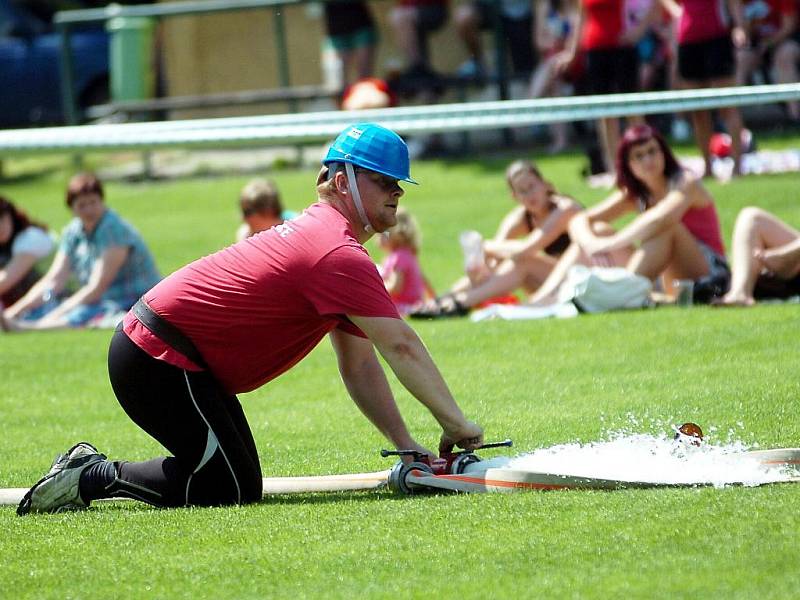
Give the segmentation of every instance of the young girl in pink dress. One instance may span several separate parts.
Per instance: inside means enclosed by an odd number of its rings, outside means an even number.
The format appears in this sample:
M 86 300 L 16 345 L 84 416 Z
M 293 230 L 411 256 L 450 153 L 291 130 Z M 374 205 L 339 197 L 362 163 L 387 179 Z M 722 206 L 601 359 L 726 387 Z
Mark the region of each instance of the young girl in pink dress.
M 406 315 L 428 297 L 435 297 L 435 293 L 423 273 L 417 256 L 421 241 L 421 235 L 416 220 L 402 208 L 397 210 L 397 224 L 380 236 L 380 246 L 388 254 L 379 267 L 379 271 L 389 293 L 401 315 Z

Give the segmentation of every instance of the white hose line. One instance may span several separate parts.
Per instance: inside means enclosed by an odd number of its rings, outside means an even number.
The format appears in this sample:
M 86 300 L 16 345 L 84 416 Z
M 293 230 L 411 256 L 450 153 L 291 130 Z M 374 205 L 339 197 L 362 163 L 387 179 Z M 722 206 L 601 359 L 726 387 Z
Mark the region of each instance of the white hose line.
M 670 482 L 617 480 L 502 467 L 493 468 L 482 462 L 468 464 L 463 474 L 434 475 L 420 470 L 413 470 L 405 477 L 406 484 L 419 487 L 471 493 L 494 492 L 513 492 L 527 490 L 587 489 L 616 489 L 670 487 L 695 487 L 714 484 L 710 482 L 694 482 L 678 483 Z M 786 466 L 796 468 L 800 467 L 800 448 L 775 449 L 750 451 L 731 456 L 751 464 L 754 459 L 765 467 Z M 787 477 L 757 485 L 765 485 L 773 483 L 800 483 L 800 477 Z M 741 485 L 742 481 L 731 481 L 729 485 Z
M 356 491 L 378 489 L 387 485 L 390 470 L 369 473 L 298 477 L 279 477 L 263 478 L 263 496 L 282 494 L 325 492 Z M 0 506 L 18 505 L 29 488 L 0 488 Z M 107 500 L 124 500 L 124 498 L 115 498 Z

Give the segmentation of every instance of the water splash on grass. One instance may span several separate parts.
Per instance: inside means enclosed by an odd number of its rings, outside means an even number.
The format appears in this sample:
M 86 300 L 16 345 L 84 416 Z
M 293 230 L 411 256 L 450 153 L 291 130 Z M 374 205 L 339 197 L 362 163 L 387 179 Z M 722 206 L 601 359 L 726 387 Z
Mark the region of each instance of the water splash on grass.
M 732 485 L 755 486 L 784 481 L 800 475 L 796 466 L 762 464 L 757 457 L 748 454 L 754 445 L 731 439 L 719 444 L 704 442 L 698 446 L 674 440 L 672 433 L 659 435 L 618 431 L 609 433 L 606 440 L 584 443 L 568 443 L 538 450 L 512 458 L 500 458 L 480 463 L 487 467 L 512 469 L 616 481 L 627 483 L 640 483 L 656 485 L 710 485 L 717 487 Z

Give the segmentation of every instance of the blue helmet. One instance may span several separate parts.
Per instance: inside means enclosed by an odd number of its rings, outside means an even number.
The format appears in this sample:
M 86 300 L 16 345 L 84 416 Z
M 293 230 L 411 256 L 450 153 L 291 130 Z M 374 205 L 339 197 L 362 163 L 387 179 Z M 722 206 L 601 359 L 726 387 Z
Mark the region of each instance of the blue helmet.
M 322 163 L 326 165 L 333 163 L 349 163 L 396 179 L 415 184 L 418 183 L 410 178 L 410 165 L 408 149 L 405 143 L 399 135 L 388 129 L 373 123 L 360 123 L 351 126 L 344 130 L 332 143 Z

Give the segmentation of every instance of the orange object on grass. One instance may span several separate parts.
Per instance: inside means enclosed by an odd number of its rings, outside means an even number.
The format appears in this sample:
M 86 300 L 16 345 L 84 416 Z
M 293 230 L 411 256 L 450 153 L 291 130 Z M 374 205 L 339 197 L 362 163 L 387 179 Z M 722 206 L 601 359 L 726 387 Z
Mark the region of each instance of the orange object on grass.
M 499 296 L 494 297 L 486 300 L 476 305 L 476 308 L 484 308 L 490 305 L 495 304 L 515 305 L 520 303 L 520 302 L 517 296 L 510 294 L 509 295 Z

